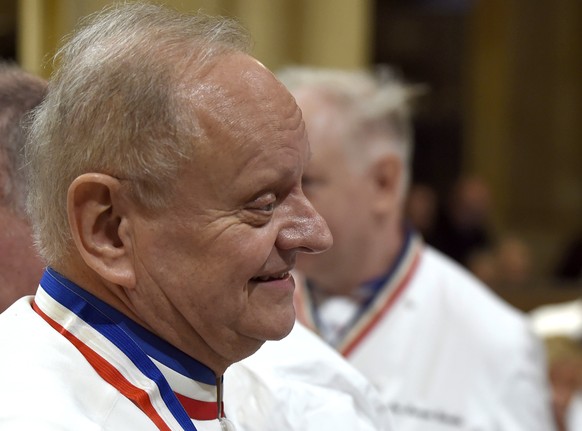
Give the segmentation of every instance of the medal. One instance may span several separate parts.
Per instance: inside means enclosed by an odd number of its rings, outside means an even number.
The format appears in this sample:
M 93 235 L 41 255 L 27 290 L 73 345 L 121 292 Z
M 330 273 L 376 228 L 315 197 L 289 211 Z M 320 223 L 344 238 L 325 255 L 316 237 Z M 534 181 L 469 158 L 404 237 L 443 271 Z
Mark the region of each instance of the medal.
M 223 418 L 219 418 L 219 422 L 221 427 L 221 431 L 236 431 L 236 429 L 232 422 L 225 417 L 221 417 Z

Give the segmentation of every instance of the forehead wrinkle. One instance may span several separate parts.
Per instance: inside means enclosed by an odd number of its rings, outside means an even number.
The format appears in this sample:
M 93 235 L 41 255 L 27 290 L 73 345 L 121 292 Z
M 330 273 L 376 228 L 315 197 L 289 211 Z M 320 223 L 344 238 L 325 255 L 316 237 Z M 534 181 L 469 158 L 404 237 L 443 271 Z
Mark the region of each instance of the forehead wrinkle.
M 201 88 L 205 103 L 199 104 L 208 110 L 208 114 L 218 123 L 225 121 L 232 126 L 240 125 L 245 133 L 258 132 L 264 129 L 275 130 L 296 129 L 300 120 L 300 114 L 292 96 L 270 71 L 254 59 L 246 55 L 233 54 L 224 57 L 222 61 L 216 63 L 206 76 L 207 85 Z M 245 131 L 244 125 L 249 126 Z
M 198 79 L 187 96 L 197 114 L 204 136 L 204 143 L 199 154 L 202 167 L 212 159 L 228 161 L 239 159 L 241 163 L 232 163 L 227 174 L 233 182 L 250 167 L 261 167 L 262 154 L 285 151 L 282 155 L 287 153 L 286 149 L 289 144 L 307 140 L 305 126 L 295 100 L 282 84 L 268 70 L 251 58 L 234 54 L 226 56 L 206 70 L 203 79 Z M 210 182 L 220 185 L 224 174 L 212 171 L 208 173 Z
M 274 144 L 284 145 L 291 137 L 285 134 L 296 134 L 297 139 L 305 139 L 306 131 L 301 115 L 292 98 L 288 98 L 288 104 L 284 105 L 272 98 L 264 101 L 238 97 L 234 94 L 230 94 L 221 87 L 204 89 L 214 93 L 212 103 L 203 110 L 200 115 L 202 125 L 211 141 L 230 145 L 229 151 L 244 150 L 250 146 L 262 149 L 272 149 Z
M 279 97 L 264 98 L 255 96 L 248 98 L 239 97 L 237 94 L 219 93 L 214 103 L 208 111 L 208 115 L 214 124 L 224 124 L 224 129 L 231 133 L 235 138 L 246 141 L 245 137 L 260 136 L 270 132 L 283 133 L 287 131 L 297 131 L 302 132 L 303 126 L 300 112 L 292 102 L 292 99 L 283 100 Z

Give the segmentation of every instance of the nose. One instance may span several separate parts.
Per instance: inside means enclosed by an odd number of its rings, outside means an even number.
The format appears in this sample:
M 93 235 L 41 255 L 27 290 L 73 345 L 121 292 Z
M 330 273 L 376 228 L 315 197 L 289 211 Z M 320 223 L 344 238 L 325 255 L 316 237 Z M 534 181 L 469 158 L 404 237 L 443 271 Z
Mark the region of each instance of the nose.
M 307 198 L 302 194 L 296 197 L 289 205 L 284 215 L 286 219 L 282 228 L 280 229 L 276 243 L 276 246 L 281 249 L 314 254 L 323 252 L 331 247 L 333 242 L 332 236 L 327 224 L 323 218 L 315 209 Z

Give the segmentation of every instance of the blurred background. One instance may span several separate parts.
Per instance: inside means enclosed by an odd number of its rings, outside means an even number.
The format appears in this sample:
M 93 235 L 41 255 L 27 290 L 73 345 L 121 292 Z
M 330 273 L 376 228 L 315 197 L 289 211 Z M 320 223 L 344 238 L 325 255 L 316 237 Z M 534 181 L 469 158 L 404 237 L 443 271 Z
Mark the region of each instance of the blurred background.
M 409 82 L 426 84 L 429 90 L 417 106 L 413 183 L 408 208 L 410 219 L 434 245 L 461 262 L 508 301 L 526 311 L 543 304 L 578 298 L 582 290 L 582 0 L 573 0 L 167 0 L 163 3 L 184 11 L 202 10 L 208 13 L 237 17 L 250 31 L 255 42 L 254 55 L 273 70 L 291 64 L 354 68 L 389 64 Z M 79 19 L 112 2 L 103 0 L 0 0 L 0 57 L 18 62 L 26 70 L 49 78 L 53 65 L 50 59 L 64 37 L 74 28 Z

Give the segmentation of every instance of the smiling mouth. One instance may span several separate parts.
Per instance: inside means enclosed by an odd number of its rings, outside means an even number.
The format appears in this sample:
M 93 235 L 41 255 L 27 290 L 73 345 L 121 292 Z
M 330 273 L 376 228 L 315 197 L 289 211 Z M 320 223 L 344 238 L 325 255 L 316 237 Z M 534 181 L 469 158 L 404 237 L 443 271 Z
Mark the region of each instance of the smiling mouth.
M 289 277 L 289 272 L 283 272 L 283 273 L 266 276 L 253 277 L 250 281 L 257 282 L 265 282 L 277 280 L 281 280 L 286 278 Z

